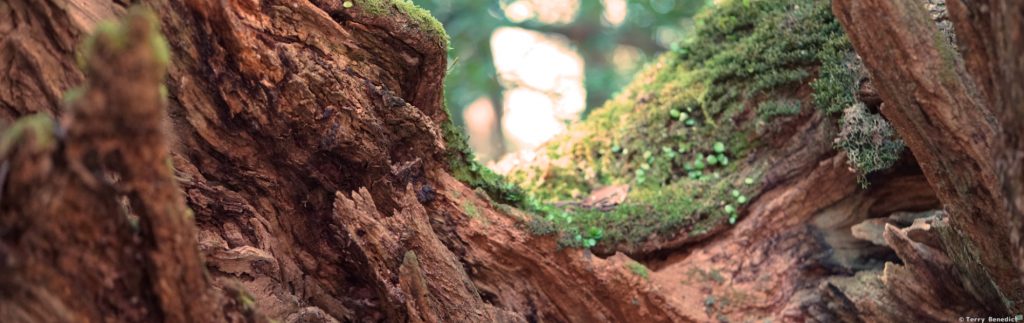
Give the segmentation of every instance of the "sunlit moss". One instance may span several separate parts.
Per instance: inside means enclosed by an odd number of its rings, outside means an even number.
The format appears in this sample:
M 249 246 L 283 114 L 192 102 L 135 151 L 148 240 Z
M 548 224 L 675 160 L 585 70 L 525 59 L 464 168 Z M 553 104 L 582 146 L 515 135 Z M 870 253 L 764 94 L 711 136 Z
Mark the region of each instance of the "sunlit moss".
M 504 177 L 495 173 L 475 160 L 474 154 L 467 144 L 467 139 L 463 132 L 455 126 L 449 117 L 443 126 L 443 134 L 447 147 L 446 155 L 449 165 L 449 170 L 455 178 L 467 184 L 472 187 L 481 189 L 497 202 L 523 208 L 527 200 L 522 189 L 515 185 L 506 181 Z
M 418 6 L 410 0 L 366 0 L 355 2 L 351 5 L 345 7 L 360 7 L 368 13 L 376 15 L 385 15 L 390 14 L 396 11 L 410 18 L 413 23 L 418 27 L 429 32 L 438 38 L 444 48 L 448 47 L 450 40 L 441 23 L 432 16 L 429 11 Z
M 770 121 L 775 118 L 780 117 L 796 115 L 800 113 L 801 109 L 801 105 L 800 101 L 792 99 L 780 99 L 778 100 L 772 100 L 761 102 L 758 107 L 757 114 L 763 121 Z
M 702 235 L 717 226 L 735 223 L 759 182 L 755 180 L 767 165 L 738 164 L 759 146 L 755 129 L 758 119 L 737 118 L 764 101 L 760 116 L 767 118 L 800 113 L 800 105 L 794 101 L 771 100 L 777 91 L 791 89 L 812 80 L 818 68 L 836 68 L 828 82 L 817 81 L 820 91 L 849 94 L 853 77 L 840 79 L 836 75 L 845 65 L 849 49 L 841 29 L 832 16 L 829 2 L 822 0 L 765 0 L 761 1 L 727 1 L 699 16 L 693 36 L 646 67 L 623 92 L 557 138 L 548 145 L 548 162 L 535 168 L 516 170 L 509 177 L 544 202 L 577 199 L 594 188 L 612 184 L 631 184 L 631 191 L 626 201 L 611 211 L 581 210 L 549 213 L 545 217 L 574 241 L 586 238 L 586 232 L 593 228 L 603 229 L 603 240 L 612 243 L 638 243 L 654 235 Z M 828 104 L 845 104 L 845 98 Z
M 545 161 L 509 174 L 509 180 L 522 186 L 524 190 L 475 163 L 462 135 L 450 122 L 444 127 L 452 170 L 458 179 L 482 189 L 502 203 L 518 206 L 539 216 L 528 224 L 539 235 L 559 231 L 563 245 L 589 247 L 598 239 L 610 243 L 640 243 L 653 236 L 697 236 L 707 234 L 717 227 L 735 223 L 760 185 L 759 176 L 770 165 L 749 163 L 746 159 L 752 151 L 759 148 L 757 125 L 778 117 L 799 114 L 802 108 L 799 99 L 789 97 L 794 89 L 810 81 L 814 105 L 830 114 L 853 105 L 857 75 L 852 66 L 854 56 L 840 26 L 831 15 L 829 0 L 766 0 L 758 1 L 725 1 L 697 18 L 697 26 L 693 36 L 645 67 L 621 93 L 547 145 Z M 580 199 L 594 188 L 615 184 L 630 184 L 631 190 L 626 201 L 611 210 L 559 209 L 548 202 Z M 890 167 L 896 144 L 853 141 L 837 147 L 878 154 L 866 155 L 869 169 Z M 759 118 L 739 118 L 752 113 Z

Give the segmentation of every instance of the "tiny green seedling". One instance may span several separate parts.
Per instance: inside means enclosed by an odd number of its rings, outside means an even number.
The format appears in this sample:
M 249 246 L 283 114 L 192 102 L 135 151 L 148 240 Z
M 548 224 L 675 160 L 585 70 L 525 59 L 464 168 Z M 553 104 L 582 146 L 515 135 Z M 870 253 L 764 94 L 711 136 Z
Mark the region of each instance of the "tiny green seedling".
M 726 147 L 725 146 L 722 142 L 717 142 L 713 144 L 713 149 L 715 152 L 720 154 L 725 152 Z

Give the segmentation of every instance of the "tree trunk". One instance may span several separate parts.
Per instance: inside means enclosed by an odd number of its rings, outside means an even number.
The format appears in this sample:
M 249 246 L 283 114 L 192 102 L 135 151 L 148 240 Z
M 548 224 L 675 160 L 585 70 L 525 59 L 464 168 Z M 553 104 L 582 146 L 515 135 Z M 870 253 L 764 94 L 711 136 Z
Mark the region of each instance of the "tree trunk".
M 0 121 L 9 122 L 0 135 L 0 287 L 0 319 L 17 322 L 116 321 L 457 322 L 659 322 L 767 319 L 810 321 L 954 320 L 958 317 L 1021 313 L 1022 248 L 1021 109 L 1024 100 L 1021 5 L 1005 1 L 948 3 L 963 61 L 916 1 L 835 1 L 833 9 L 870 74 L 860 85 L 857 101 L 880 109 L 913 151 L 863 190 L 847 165 L 848 155 L 834 150 L 835 121 L 820 109 L 802 109 L 754 133 L 764 145 L 740 161 L 739 175 L 760 177 L 735 227 L 719 219 L 701 234 L 684 227 L 670 234 L 653 234 L 636 244 L 602 244 L 591 251 L 560 247 L 556 237 L 530 234 L 535 216 L 501 203 L 505 199 L 457 180 L 461 161 L 442 96 L 447 40 L 430 15 L 402 0 L 330 1 L 141 1 L 140 9 L 98 0 L 11 0 L 0 4 Z M 746 99 L 736 115 L 714 115 L 718 122 L 754 123 L 757 103 L 779 96 L 812 106 L 810 76 L 782 90 Z M 656 107 L 650 94 L 628 104 L 641 114 Z M 674 71 L 663 59 L 650 70 Z M 640 88 L 658 78 L 640 77 Z

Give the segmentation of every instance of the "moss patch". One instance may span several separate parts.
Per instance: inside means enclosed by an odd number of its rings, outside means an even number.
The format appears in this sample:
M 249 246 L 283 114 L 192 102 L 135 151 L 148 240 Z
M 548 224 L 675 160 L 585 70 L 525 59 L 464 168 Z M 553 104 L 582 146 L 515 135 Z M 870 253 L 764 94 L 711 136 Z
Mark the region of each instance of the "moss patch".
M 634 261 L 626 263 L 627 270 L 628 269 L 634 274 L 640 277 L 645 279 L 649 279 L 649 269 L 644 265 Z
M 463 132 L 455 126 L 451 120 L 449 111 L 449 117 L 443 126 L 443 135 L 447 146 L 446 157 L 448 161 L 449 170 L 455 178 L 472 187 L 484 191 L 493 200 L 499 203 L 506 204 L 530 210 L 526 195 L 520 187 L 505 180 L 502 176 L 495 173 L 475 160 L 474 154 L 467 144 L 467 139 Z
M 852 49 L 826 0 L 725 1 L 698 17 L 694 35 L 644 68 L 624 91 L 546 145 L 546 161 L 508 174 L 510 182 L 475 162 L 463 135 L 450 121 L 444 126 L 451 172 L 460 180 L 481 189 L 498 202 L 518 207 L 539 216 L 527 224 L 537 234 L 559 233 L 563 246 L 592 247 L 599 241 L 611 244 L 636 244 L 655 236 L 699 237 L 738 220 L 753 193 L 759 190 L 761 173 L 770 166 L 747 158 L 760 147 L 758 127 L 774 118 L 796 115 L 803 109 L 798 98 L 790 97 L 793 89 L 810 81 L 814 106 L 832 115 L 853 105 L 857 77 Z M 854 130 L 836 148 L 865 153 L 852 158 L 867 172 L 889 167 L 899 152 L 897 140 L 863 140 Z M 631 184 L 631 191 L 625 202 L 610 211 L 554 208 L 549 202 L 580 199 L 595 188 L 615 184 Z M 865 116 L 865 130 L 878 121 Z
M 849 47 L 841 28 L 831 15 L 830 2 L 822 0 L 764 0 L 760 1 L 727 1 L 699 16 L 693 36 L 645 68 L 623 92 L 548 144 L 547 158 L 552 162 L 535 168 L 515 171 L 509 177 L 539 199 L 546 202 L 581 198 L 594 188 L 606 185 L 627 183 L 633 186 L 627 200 L 611 212 L 583 210 L 548 213 L 545 217 L 580 246 L 585 244 L 589 230 L 602 229 L 606 243 L 638 243 L 655 235 L 704 235 L 716 227 L 737 221 L 750 195 L 758 189 L 760 173 L 769 165 L 751 164 L 745 159 L 760 146 L 755 128 L 759 118 L 771 118 L 799 113 L 801 107 L 792 100 L 769 100 L 810 80 L 817 70 L 838 74 L 845 68 Z M 852 101 L 853 74 L 836 75 L 829 74 L 829 79 L 813 81 L 823 98 L 831 92 L 848 94 Z M 827 101 L 826 111 L 847 103 L 845 99 Z
M 362 8 L 365 12 L 375 15 L 387 15 L 396 13 L 407 16 L 420 29 L 425 30 L 439 39 L 442 43 L 443 48 L 447 48 L 450 42 L 450 38 L 445 31 L 441 23 L 432 16 L 429 11 L 418 6 L 410 0 L 363 0 L 361 1 L 347 1 L 343 3 L 344 8 L 358 7 Z
M 781 99 L 762 102 L 758 105 L 757 116 L 764 121 L 769 122 L 773 119 L 778 117 L 791 116 L 799 114 L 801 110 L 801 104 L 799 100 L 791 99 Z

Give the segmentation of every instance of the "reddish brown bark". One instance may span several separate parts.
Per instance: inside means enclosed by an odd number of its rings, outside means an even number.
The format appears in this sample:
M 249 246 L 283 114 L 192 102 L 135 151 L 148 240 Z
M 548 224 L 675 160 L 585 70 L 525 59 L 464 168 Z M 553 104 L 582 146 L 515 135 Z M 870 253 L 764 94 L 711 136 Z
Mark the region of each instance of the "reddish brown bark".
M 11 176 L 5 184 L 2 209 L 5 269 L 5 290 L 11 292 L 3 304 L 3 315 L 17 321 L 104 320 L 114 319 L 136 321 L 161 319 L 175 322 L 225 320 L 232 315 L 216 307 L 228 305 L 212 289 L 202 270 L 192 218 L 173 176 L 163 97 L 159 94 L 167 62 L 158 58 L 162 41 L 154 16 L 136 12 L 128 15 L 123 26 L 109 29 L 91 39 L 81 58 L 87 78 L 78 91 L 82 93 L 68 107 L 64 128 L 51 122 L 37 123 L 32 132 L 8 132 L 4 139 L 16 141 L 4 166 L 9 166 Z M 24 293 L 34 295 L 28 299 L 15 296 Z M 29 144 L 18 144 L 30 136 Z
M 8 160 L 12 171 L 2 196 L 4 265 L 14 274 L 4 277 L 0 312 L 16 321 L 201 321 L 258 320 L 262 316 L 285 321 L 606 321 L 679 321 L 683 318 L 620 261 L 586 257 L 581 250 L 558 250 L 554 237 L 534 237 L 519 228 L 526 216 L 513 217 L 493 210 L 498 206 L 448 175 L 440 126 L 447 118 L 441 99 L 441 83 L 446 66 L 444 42 L 397 7 L 386 5 L 384 14 L 369 14 L 360 5 L 346 9 L 337 2 L 265 1 L 261 2 L 149 1 L 171 45 L 171 63 L 167 67 L 167 102 L 159 101 L 160 70 L 141 70 L 132 51 L 93 57 L 85 74 L 75 70 L 75 44 L 95 28 L 97 18 L 122 16 L 126 9 L 96 1 L 52 1 L 36 4 L 30 1 L 13 1 L 0 5 L 0 17 L 12 17 L 4 29 L 1 68 L 15 72 L 0 76 L 5 120 L 35 111 L 51 112 L 68 126 L 67 136 L 35 150 L 31 134 L 18 139 Z M 61 93 L 86 79 L 89 89 L 68 114 L 60 109 Z M 149 42 L 132 37 L 125 42 L 143 51 Z M 164 103 L 171 127 L 163 128 Z M 476 204 L 479 213 L 466 211 L 465 204 Z M 140 229 L 134 232 L 130 224 L 137 215 Z M 44 69 L 23 62 L 49 62 Z M 61 259 L 87 259 L 52 263 L 51 255 Z M 75 209 L 72 214 L 51 205 Z
M 1019 149 L 1021 82 L 1021 8 L 1019 3 L 1012 1 L 953 2 L 950 6 L 959 39 L 963 39 L 966 64 L 935 26 L 920 3 L 911 1 L 844 1 L 834 1 L 834 11 L 863 60 L 884 103 L 882 111 L 911 149 L 950 216 L 953 232 L 944 238 L 947 251 L 960 271 L 960 279 L 989 310 L 1008 314 L 1024 312 L 1024 267 L 1020 266 L 1020 224 L 1022 217 L 1018 206 L 1021 181 Z

